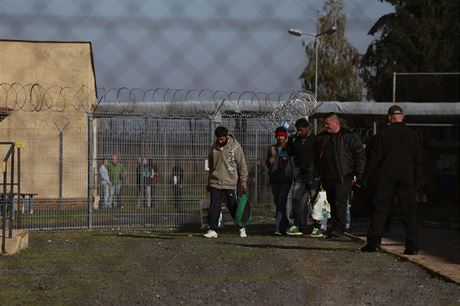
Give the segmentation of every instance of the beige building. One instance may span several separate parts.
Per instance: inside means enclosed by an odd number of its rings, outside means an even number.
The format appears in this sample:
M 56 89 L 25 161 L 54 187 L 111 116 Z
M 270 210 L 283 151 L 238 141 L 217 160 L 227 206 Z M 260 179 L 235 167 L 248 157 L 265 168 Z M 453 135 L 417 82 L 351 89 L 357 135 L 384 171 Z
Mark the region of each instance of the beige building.
M 0 41 L 0 109 L 10 109 L 10 113 L 0 121 L 0 141 L 20 142 L 25 146 L 21 151 L 21 190 L 26 193 L 37 193 L 39 198 L 57 198 L 59 194 L 59 161 L 62 156 L 62 191 L 64 199 L 77 198 L 86 198 L 88 182 L 88 124 L 87 113 L 96 102 L 96 89 L 91 44 L 87 42 L 44 42 L 22 41 Z M 1 146 L 0 153 L 3 159 L 6 152 L 6 146 Z M 62 134 L 62 155 L 60 155 L 60 134 Z

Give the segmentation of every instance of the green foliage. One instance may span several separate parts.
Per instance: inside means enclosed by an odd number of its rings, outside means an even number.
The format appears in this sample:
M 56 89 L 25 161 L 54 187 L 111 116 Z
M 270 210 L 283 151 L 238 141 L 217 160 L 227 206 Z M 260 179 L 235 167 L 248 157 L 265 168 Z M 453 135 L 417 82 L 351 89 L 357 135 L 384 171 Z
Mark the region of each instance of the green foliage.
M 363 83 L 359 76 L 359 54 L 356 48 L 352 47 L 346 39 L 344 35 L 346 23 L 346 18 L 343 12 L 343 0 L 327 0 L 323 8 L 323 16 L 320 17 L 317 26 L 316 33 L 322 33 L 328 30 L 332 24 L 336 26 L 336 32 L 330 35 L 325 34 L 317 37 L 318 47 L 318 86 L 317 91 L 318 95 L 317 100 L 356 101 L 362 101 Z M 302 80 L 304 88 L 313 92 L 315 89 L 315 40 L 308 44 L 303 43 L 306 55 L 309 61 L 299 78 Z
M 458 19 L 460 11 L 460 1 L 442 0 L 382 0 L 394 5 L 395 11 L 380 18 L 371 28 L 368 34 L 380 37 L 371 43 L 361 61 L 362 69 L 362 75 L 368 89 L 368 98 L 378 101 L 392 101 L 393 72 L 459 72 L 460 23 Z M 398 76 L 396 97 L 398 101 L 459 101 L 458 76 L 419 76 Z

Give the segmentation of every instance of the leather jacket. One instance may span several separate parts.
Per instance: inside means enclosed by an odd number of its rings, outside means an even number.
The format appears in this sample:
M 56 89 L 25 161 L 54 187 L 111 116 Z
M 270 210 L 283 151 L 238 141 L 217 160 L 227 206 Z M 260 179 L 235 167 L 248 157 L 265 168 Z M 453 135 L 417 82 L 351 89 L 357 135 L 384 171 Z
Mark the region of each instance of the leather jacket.
M 329 147 L 333 150 L 332 154 L 334 162 L 333 167 L 327 167 L 330 169 L 335 169 L 335 173 L 324 173 L 324 168 L 320 166 L 320 175 L 322 177 L 327 177 L 329 176 L 336 177 L 340 183 L 342 183 L 349 179 L 351 180 L 355 175 L 358 179 L 361 179 L 363 175 L 366 161 L 364 147 L 358 135 L 345 128 L 341 128 L 337 134 L 331 134 L 325 131 L 317 136 L 318 146 L 318 155 L 319 165 L 320 165 L 324 156 L 324 148 Z M 333 142 L 328 147 L 328 142 Z

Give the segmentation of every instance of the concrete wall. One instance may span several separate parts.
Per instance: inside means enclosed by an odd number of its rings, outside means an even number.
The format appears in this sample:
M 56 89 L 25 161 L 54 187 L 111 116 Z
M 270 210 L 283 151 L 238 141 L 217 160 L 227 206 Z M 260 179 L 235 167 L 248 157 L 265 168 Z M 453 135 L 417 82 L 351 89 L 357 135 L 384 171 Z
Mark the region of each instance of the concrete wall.
M 85 110 L 95 103 L 95 81 L 90 43 L 33 42 L 11 41 L 0 41 L 0 83 L 19 83 L 14 90 L 8 90 L 8 85 L 1 86 L 0 105 L 14 109 L 10 115 L 0 122 L 0 141 L 22 142 L 25 146 L 21 153 L 22 191 L 37 193 L 39 198 L 57 198 L 59 187 L 59 129 L 63 130 L 63 198 L 87 197 L 87 164 L 88 158 L 87 129 L 87 115 Z M 41 84 L 33 89 L 30 95 L 30 91 L 34 83 Z M 3 158 L 6 148 L 0 149 Z M 59 88 L 66 88 L 63 93 Z

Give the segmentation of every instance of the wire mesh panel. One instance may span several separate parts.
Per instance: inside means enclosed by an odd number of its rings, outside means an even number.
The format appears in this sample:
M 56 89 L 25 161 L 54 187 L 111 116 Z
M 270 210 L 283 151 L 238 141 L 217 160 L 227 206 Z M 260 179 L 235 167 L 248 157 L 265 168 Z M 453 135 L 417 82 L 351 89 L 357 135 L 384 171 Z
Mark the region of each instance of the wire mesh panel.
M 200 200 L 205 196 L 208 174 L 205 167 L 211 145 L 214 140 L 214 131 L 210 120 L 199 118 L 177 119 L 165 119 L 131 116 L 115 116 L 108 118 L 97 118 L 95 166 L 99 169 L 104 159 L 111 159 L 116 155 L 117 161 L 123 168 L 124 172 L 121 186 L 120 203 L 116 203 L 115 196 L 112 192 L 112 202 L 108 204 L 100 203 L 93 213 L 93 225 L 104 227 L 119 227 L 142 226 L 170 228 L 200 224 Z M 224 118 L 222 125 L 227 126 L 241 144 L 244 150 L 250 174 L 249 185 L 256 216 L 269 217 L 271 208 L 264 166 L 264 155 L 272 137 L 271 133 L 262 127 L 260 119 L 245 119 L 243 124 L 241 118 Z M 100 177 L 97 177 L 99 200 L 104 201 L 104 188 Z
M 84 90 L 74 90 L 72 95 L 65 97 L 63 88 L 53 99 L 62 102 L 58 108 L 51 100 L 50 90 L 37 85 L 1 84 L 3 115 L 0 133 L 0 138 L 24 144 L 21 173 L 21 201 L 18 200 L 16 212 L 22 216 L 19 226 L 34 229 L 87 228 L 95 227 L 114 228 L 139 226 L 162 228 L 181 227 L 203 223 L 200 202 L 206 195 L 207 176 L 206 163 L 211 145 L 215 141 L 214 130 L 218 125 L 226 126 L 243 147 L 249 172 L 249 198 L 253 204 L 255 220 L 272 218 L 273 210 L 265 163 L 267 148 L 274 140 L 272 126 L 294 121 L 279 109 L 283 108 L 296 109 L 300 116 L 307 117 L 314 108 L 315 102 L 308 93 L 272 93 L 230 92 L 203 90 L 158 89 L 145 91 L 123 88 L 107 92 L 95 102 Z M 277 114 L 276 119 L 268 118 L 269 114 Z
M 88 206 L 87 201 L 88 179 L 87 171 L 88 165 L 87 151 L 88 146 L 86 114 L 79 114 L 72 116 L 66 113 L 26 112 L 13 112 L 2 121 L 2 128 L 0 132 L 0 137 L 13 139 L 22 146 L 20 160 L 20 194 L 16 196 L 15 211 L 21 214 L 21 226 L 27 228 L 79 228 L 88 226 Z

